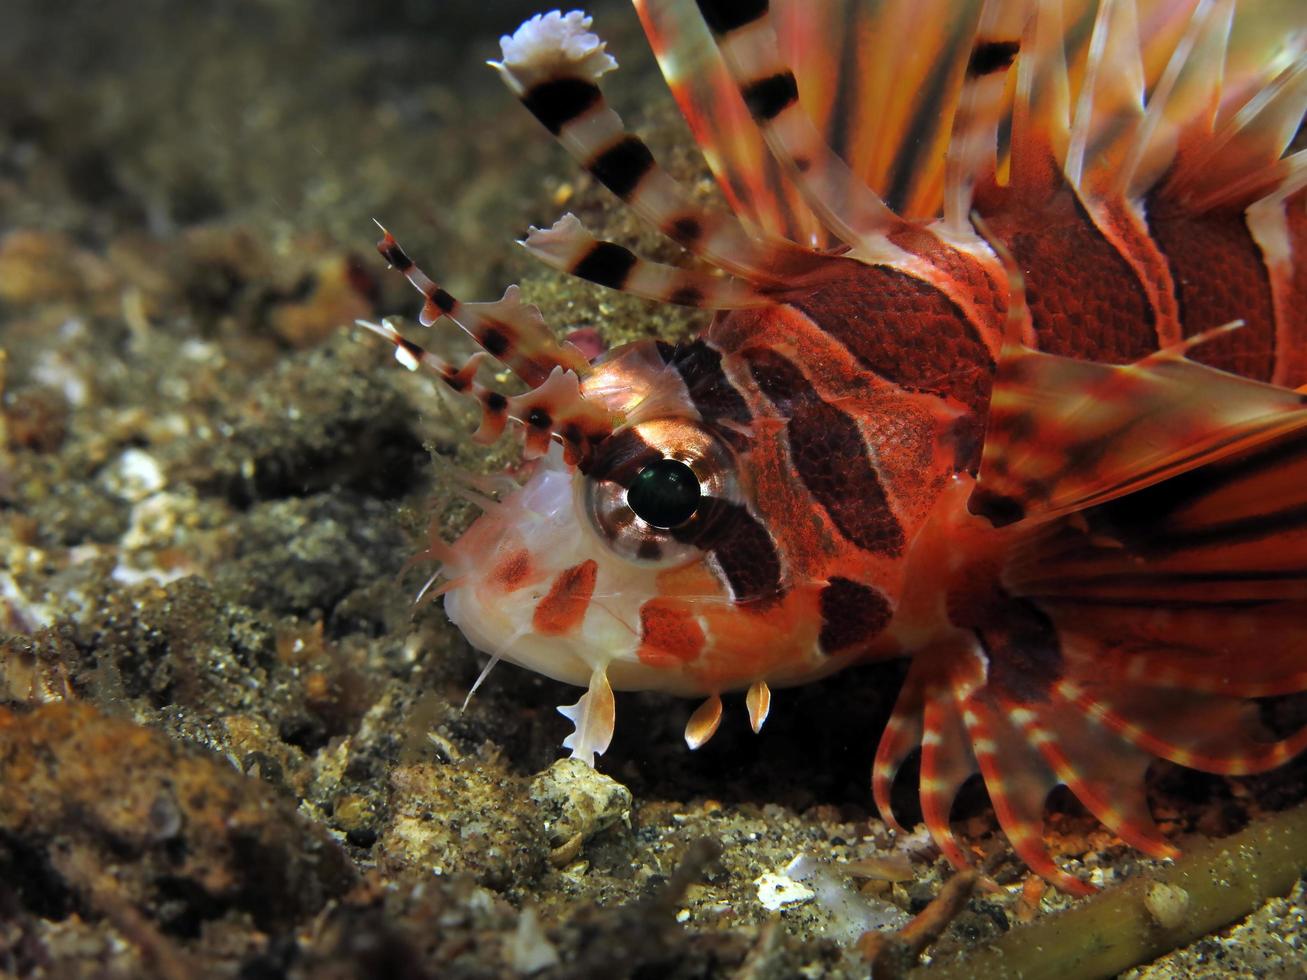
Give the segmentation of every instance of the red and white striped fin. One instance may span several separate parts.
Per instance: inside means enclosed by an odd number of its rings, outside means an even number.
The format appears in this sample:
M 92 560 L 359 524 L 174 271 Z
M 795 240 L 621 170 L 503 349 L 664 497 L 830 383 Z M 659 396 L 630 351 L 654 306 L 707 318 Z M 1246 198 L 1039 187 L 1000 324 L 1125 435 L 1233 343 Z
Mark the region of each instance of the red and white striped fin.
M 1199 694 L 1192 691 L 1170 691 L 1149 687 L 1108 687 L 1089 679 L 1067 679 L 1055 683 L 1051 692 L 1063 708 L 1077 710 L 1146 753 L 1191 768 L 1222 775 L 1248 775 L 1276 768 L 1307 749 L 1307 726 L 1285 739 L 1263 740 L 1255 706 L 1245 699 L 1218 694 Z
M 499 437 L 509 419 L 521 422 L 525 431 L 525 457 L 534 458 L 544 455 L 553 440 L 562 444 L 566 461 L 573 465 L 586 458 L 594 447 L 611 433 L 620 420 L 604 409 L 583 397 L 576 374 L 556 365 L 545 380 L 524 394 L 508 397 L 475 381 L 475 372 L 485 353 L 477 353 L 460 369 L 404 337 L 387 321 L 375 323 L 358 319 L 357 324 L 394 344 L 396 360 L 410 370 L 424 369 L 447 384 L 455 392 L 475 398 L 482 407 L 482 422 L 473 437 L 481 442 L 492 442 Z
M 750 234 L 734 215 L 700 208 L 681 185 L 657 164 L 645 143 L 625 128 L 621 118 L 608 106 L 596 81 L 617 66 L 600 39 L 587 31 L 591 19 L 576 11 L 565 15 L 555 12 L 527 20 L 513 36 L 501 38 L 503 61 L 491 63 L 526 107 L 595 178 L 663 233 L 694 254 L 731 273 L 758 283 L 778 282 L 813 266 L 820 258 L 802 247 L 777 239 L 763 241 Z
M 782 57 L 767 2 L 738 4 L 728 0 L 696 0 L 745 103 L 771 149 L 802 192 L 807 203 L 826 228 L 865 257 L 880 257 L 885 248 L 885 234 L 899 221 L 883 200 L 860 179 L 826 142 L 800 105 L 797 79 Z
M 964 867 L 970 863 L 953 833 L 949 817 L 952 804 L 961 786 L 978 770 L 962 720 L 961 705 L 984 681 L 984 664 L 978 652 L 962 644 L 924 650 L 915 655 L 877 750 L 873 770 L 873 794 L 879 810 L 887 825 L 902 830 L 892 814 L 890 795 L 895 777 L 908 753 L 921 746 L 920 799 L 924 822 L 940 850 L 955 867 Z
M 573 214 L 567 213 L 548 229 L 530 228 L 527 237 L 521 244 L 536 258 L 553 268 L 603 286 L 655 301 L 713 310 L 734 309 L 769 305 L 774 302 L 745 280 L 714 275 L 650 261 L 615 243 L 595 239 Z
M 804 202 L 803 197 L 770 152 L 714 42 L 694 0 L 635 0 L 636 10 L 667 83 L 691 129 L 694 138 L 734 213 L 763 232 L 817 248 L 827 248 L 835 242 Z
M 508 398 L 500 393 L 484 386 L 475 380 L 475 373 L 480 363 L 487 355 L 483 352 L 476 353 L 460 368 L 436 356 L 417 344 L 406 339 L 386 319 L 376 323 L 357 319 L 356 324 L 394 344 L 396 361 L 411 371 L 422 369 L 445 382 L 456 393 L 475 398 L 482 407 L 482 421 L 474 436 L 477 441 L 487 443 L 495 441 L 502 433 L 509 418 Z
M 555 340 L 537 307 L 520 302 L 517 285 L 509 286 L 501 300 L 487 303 L 463 303 L 446 291 L 417 267 L 391 234 L 383 227 L 383 237 L 377 244 L 378 251 L 389 264 L 402 273 L 426 299 L 419 320 L 425 326 L 430 326 L 441 316 L 447 316 L 456 323 L 486 351 L 505 364 L 528 385 L 540 385 L 556 367 L 581 375 L 588 373 L 589 365 L 583 354 L 571 344 Z
M 1240 325 L 1234 324 L 1196 336 L 1128 365 L 1114 366 L 1041 353 L 1019 345 L 1008 344 L 999 359 L 978 483 L 970 508 L 1000 525 L 1031 517 L 1044 519 L 1097 505 L 1307 428 L 1307 407 L 1299 394 L 1212 369 L 1187 358 L 1191 349 Z
M 1095 720 L 1075 710 L 1063 710 L 1061 706 L 1047 701 L 1027 704 L 1003 700 L 1001 707 L 1007 718 L 1037 750 L 1059 784 L 1067 786 L 1079 801 L 1102 823 L 1131 846 L 1156 858 L 1175 858 L 1178 850 L 1166 840 L 1150 814 L 1144 777 L 1153 757 L 1100 726 Z
M 981 695 L 969 698 L 963 706 L 962 713 L 973 752 L 1002 830 L 1017 854 L 1031 869 L 1069 895 L 1092 894 L 1096 888 L 1061 869 L 1052 859 L 1043 840 L 1044 813 L 1047 796 L 1059 781 L 1047 766 L 1027 736 L 999 706 L 997 699 Z

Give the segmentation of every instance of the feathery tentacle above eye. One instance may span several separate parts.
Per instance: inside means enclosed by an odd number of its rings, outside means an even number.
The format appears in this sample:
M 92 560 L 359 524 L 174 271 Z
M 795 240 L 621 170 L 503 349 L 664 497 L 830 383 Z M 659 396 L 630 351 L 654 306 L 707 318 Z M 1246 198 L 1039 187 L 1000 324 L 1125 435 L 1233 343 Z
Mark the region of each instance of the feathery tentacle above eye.
M 658 230 L 689 251 L 728 272 L 757 283 L 778 282 L 814 266 L 819 258 L 808 250 L 780 239 L 763 240 L 751 234 L 735 216 L 698 207 L 679 183 L 657 164 L 645 143 L 627 129 L 616 112 L 609 107 L 599 87 L 598 78 L 617 67 L 614 59 L 604 51 L 605 44 L 588 31 L 591 19 L 576 11 L 564 15 L 557 12 L 536 16 L 522 25 L 514 35 L 502 38 L 503 60 L 491 63 L 517 97 L 590 173 Z

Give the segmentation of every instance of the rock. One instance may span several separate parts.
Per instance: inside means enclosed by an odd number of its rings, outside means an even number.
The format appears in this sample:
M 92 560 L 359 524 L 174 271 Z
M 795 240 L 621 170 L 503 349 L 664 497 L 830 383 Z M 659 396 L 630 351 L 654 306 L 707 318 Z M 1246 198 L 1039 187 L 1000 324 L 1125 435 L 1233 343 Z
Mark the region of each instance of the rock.
M 544 822 L 544 829 L 552 848 L 560 849 L 578 837 L 582 843 L 621 820 L 628 820 L 632 804 L 632 794 L 625 786 L 577 759 L 559 759 L 532 779 L 530 790 L 531 798 L 538 806 Z
M 247 913 L 262 930 L 286 928 L 346 892 L 357 879 L 343 852 L 326 833 L 301 819 L 292 803 L 258 780 L 247 778 L 226 763 L 169 740 L 165 735 L 74 702 L 47 704 L 29 712 L 0 711 L 0 879 L 14 882 L 25 906 L 50 914 L 122 903 L 154 910 L 165 929 L 186 932 L 231 910 Z

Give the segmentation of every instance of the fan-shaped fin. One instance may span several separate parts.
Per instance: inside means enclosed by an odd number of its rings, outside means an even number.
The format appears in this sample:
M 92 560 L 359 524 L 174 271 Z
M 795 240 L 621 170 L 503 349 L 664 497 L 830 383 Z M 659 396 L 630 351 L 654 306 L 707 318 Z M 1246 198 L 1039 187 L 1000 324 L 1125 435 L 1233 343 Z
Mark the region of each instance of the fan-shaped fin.
M 1096 505 L 1205 465 L 1216 463 L 1277 437 L 1284 438 L 1307 427 L 1307 413 L 1302 395 L 1204 367 L 1185 357 L 1190 348 L 1231 328 L 1220 328 L 1127 365 L 1114 366 L 1059 357 L 1009 344 L 1000 357 L 978 484 L 970 509 L 1005 524 L 1028 516 L 1049 517 Z
M 1152 818 L 1148 805 L 1144 777 L 1152 758 L 1078 712 L 1051 708 L 1049 702 L 1023 704 L 1004 702 L 1003 711 L 1041 755 L 1060 783 L 1066 786 L 1096 818 L 1131 846 L 1155 857 L 1175 857 L 1179 852 L 1165 840 Z
M 896 700 L 893 712 L 880 738 L 873 765 L 872 780 L 873 797 L 882 818 L 888 826 L 900 832 L 905 830 L 894 816 L 891 804 L 891 793 L 895 779 L 906 757 L 922 743 L 924 704 L 920 682 L 910 678 L 905 680 Z
M 1047 796 L 1058 782 L 1028 740 L 995 705 L 992 698 L 983 693 L 968 700 L 963 715 L 972 748 L 1000 825 L 1014 850 L 1030 868 L 1068 894 L 1082 895 L 1094 892 L 1093 886 L 1064 871 L 1055 864 L 1043 843 L 1044 809 Z
M 1145 752 L 1190 768 L 1225 775 L 1247 775 L 1278 767 L 1307 748 L 1307 727 L 1280 741 L 1258 738 L 1255 705 L 1242 698 L 1145 687 L 1107 688 L 1098 681 L 1065 679 L 1052 686 L 1052 693 L 1062 704 L 1079 710 Z
M 959 789 L 978 770 L 961 717 L 961 707 L 955 689 L 942 685 L 932 685 L 925 693 L 920 774 L 920 799 L 924 822 L 941 852 L 956 868 L 968 867 L 970 862 L 958 843 L 951 826 L 950 811 Z

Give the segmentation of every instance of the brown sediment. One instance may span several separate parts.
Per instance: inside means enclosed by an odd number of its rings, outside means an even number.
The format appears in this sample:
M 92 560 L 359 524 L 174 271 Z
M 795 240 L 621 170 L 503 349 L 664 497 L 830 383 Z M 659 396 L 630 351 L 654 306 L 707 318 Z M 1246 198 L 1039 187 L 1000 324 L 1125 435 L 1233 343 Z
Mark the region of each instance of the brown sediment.
M 1307 870 L 1307 805 L 1262 818 L 1231 837 L 1192 843 L 1174 866 L 1136 878 L 1057 915 L 1013 931 L 988 946 L 912 974 L 925 980 L 951 980 L 1020 977 L 1024 980 L 1110 977 L 1134 965 L 1148 962 L 1252 913 L 1267 899 L 1287 894 Z

